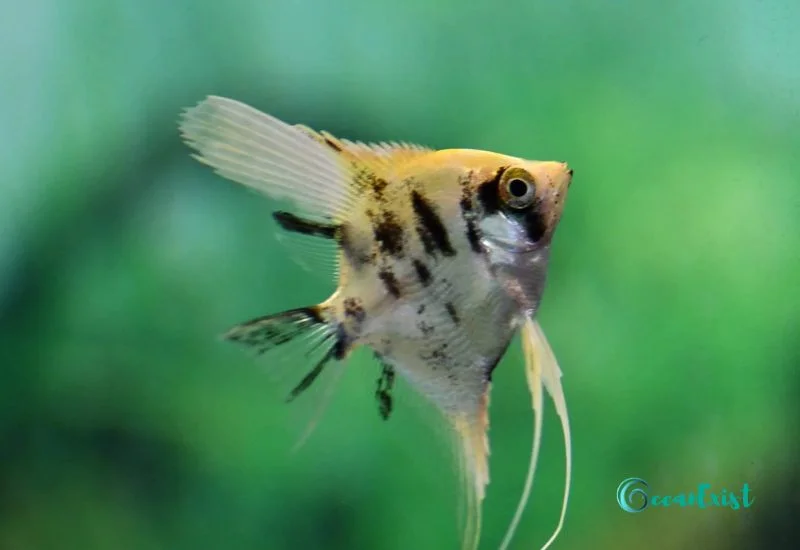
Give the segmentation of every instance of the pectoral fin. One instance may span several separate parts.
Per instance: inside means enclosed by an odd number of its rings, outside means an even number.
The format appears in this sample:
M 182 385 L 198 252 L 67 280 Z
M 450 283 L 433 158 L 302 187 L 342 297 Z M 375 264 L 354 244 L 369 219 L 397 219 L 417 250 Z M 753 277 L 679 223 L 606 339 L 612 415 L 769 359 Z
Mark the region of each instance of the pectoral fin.
M 532 406 L 535 417 L 532 448 L 528 471 L 522 495 L 513 519 L 500 546 L 501 550 L 507 549 L 515 532 L 529 498 L 533 483 L 540 448 L 543 419 L 543 387 L 552 398 L 561 421 L 564 438 L 566 463 L 565 486 L 559 522 L 555 530 L 541 550 L 546 550 L 556 539 L 562 528 L 566 513 L 571 482 L 571 439 L 566 404 L 560 379 L 562 375 L 552 350 L 538 322 L 527 319 L 522 330 L 522 342 L 526 368 L 526 376 L 532 399 Z

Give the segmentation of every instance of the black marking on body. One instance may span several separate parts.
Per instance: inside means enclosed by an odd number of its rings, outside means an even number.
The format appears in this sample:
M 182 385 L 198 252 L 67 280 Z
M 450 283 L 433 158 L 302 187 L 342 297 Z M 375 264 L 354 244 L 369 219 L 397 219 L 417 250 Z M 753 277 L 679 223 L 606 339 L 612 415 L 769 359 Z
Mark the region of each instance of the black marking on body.
M 442 368 L 449 370 L 451 363 L 451 359 L 447 351 L 448 343 L 446 342 L 442 342 L 429 352 L 421 352 L 419 355 L 420 359 L 430 366 L 432 370 L 438 370 Z
M 476 221 L 476 216 L 473 203 L 474 197 L 473 189 L 470 185 L 472 175 L 472 171 L 461 181 L 462 189 L 462 195 L 460 201 L 461 213 L 466 225 L 466 230 L 465 235 L 472 251 L 478 254 L 484 253 L 484 249 L 481 243 L 481 234 Z
M 401 296 L 399 285 L 396 277 L 393 272 L 385 268 L 378 271 L 378 276 L 383 283 L 386 289 L 393 297 L 398 298 Z
M 466 236 L 472 250 L 475 254 L 480 254 L 484 252 L 479 231 L 476 224 L 473 220 L 466 220 Z
M 347 350 L 350 346 L 350 339 L 347 335 L 343 327 L 339 325 L 336 332 L 336 341 L 333 347 L 333 358 L 337 360 L 341 360 L 345 357 Z
M 418 231 L 417 232 L 426 254 L 433 256 L 436 254 L 436 247 L 434 242 L 431 236 L 426 232 L 419 230 L 419 227 L 417 227 Z
M 368 184 L 372 190 L 377 201 L 382 203 L 384 200 L 384 191 L 388 185 L 388 182 L 384 179 L 378 177 L 371 173 L 367 180 Z
M 460 202 L 460 206 L 463 214 L 470 213 L 473 211 L 473 191 L 470 184 L 473 174 L 472 170 L 465 175 L 465 176 L 460 179 L 460 184 L 462 191 Z
M 431 273 L 428 267 L 421 261 L 415 258 L 412 263 L 415 270 L 418 278 L 421 284 L 426 287 L 431 283 Z
M 456 252 L 451 245 L 446 227 L 439 216 L 434 206 L 421 194 L 416 190 L 411 191 L 411 198 L 412 206 L 417 218 L 417 231 L 427 254 L 434 255 L 438 250 L 445 256 L 454 256 Z
M 403 257 L 404 232 L 403 228 L 398 222 L 395 214 L 387 210 L 383 210 L 380 216 L 375 217 L 371 217 L 373 225 L 373 233 L 382 253 L 399 258 Z
M 273 217 L 280 226 L 285 230 L 302 234 L 309 235 L 318 236 L 326 238 L 336 238 L 339 226 L 335 224 L 327 224 L 305 219 L 288 212 L 282 211 L 273 212 Z
M 432 335 L 435 330 L 434 326 L 429 324 L 423 320 L 417 323 L 417 327 L 420 331 L 424 337 L 428 337 Z
M 359 163 L 354 160 L 350 163 L 353 176 L 352 177 L 353 186 L 359 193 L 363 193 L 367 191 L 369 187 L 369 179 L 375 175 L 372 172 Z
M 343 302 L 344 310 L 344 315 L 354 320 L 359 325 L 363 322 L 366 317 L 366 313 L 361 300 L 355 297 L 345 298 Z
M 541 202 L 537 199 L 528 211 L 524 214 L 524 226 L 528 237 L 533 243 L 537 242 L 543 237 L 546 232 L 547 228 L 544 216 L 541 211 Z
M 484 215 L 491 215 L 497 213 L 501 207 L 499 192 L 499 183 L 502 176 L 508 167 L 502 167 L 498 169 L 493 178 L 480 184 L 478 187 L 477 197 L 484 211 Z
M 354 188 L 361 193 L 365 193 L 371 191 L 376 202 L 382 204 L 386 201 L 384 192 L 389 185 L 388 181 L 378 176 L 371 170 L 365 167 L 361 163 L 355 162 L 352 164 L 353 174 L 352 180 Z
M 378 380 L 375 395 L 379 405 L 379 412 L 383 420 L 388 420 L 391 413 L 393 404 L 391 392 L 394 384 L 395 374 L 393 367 L 384 362 L 381 356 L 376 353 L 375 356 L 381 363 L 382 368 L 381 375 Z
M 420 304 L 417 310 L 417 314 L 420 315 L 421 315 L 425 312 L 426 306 L 424 303 L 422 304 Z
M 461 323 L 455 307 L 452 302 L 445 302 L 445 308 L 453 323 L 457 325 Z

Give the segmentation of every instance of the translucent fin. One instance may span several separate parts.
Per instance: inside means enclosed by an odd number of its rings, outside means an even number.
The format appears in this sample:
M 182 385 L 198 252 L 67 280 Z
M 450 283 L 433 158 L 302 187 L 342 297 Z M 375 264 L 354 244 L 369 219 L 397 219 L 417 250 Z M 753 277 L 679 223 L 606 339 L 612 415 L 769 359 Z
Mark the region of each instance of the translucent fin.
M 533 484 L 540 448 L 543 419 L 543 396 L 542 389 L 541 362 L 537 356 L 536 345 L 530 332 L 529 321 L 527 321 L 522 330 L 522 344 L 526 375 L 532 400 L 532 406 L 534 414 L 534 430 L 532 446 L 528 469 L 522 495 L 512 520 L 500 546 L 500 550 L 506 550 L 511 542 L 528 501 Z
M 552 535 L 541 549 L 545 550 L 551 546 L 561 531 L 565 520 L 571 484 L 571 460 L 572 456 L 570 428 L 565 397 L 561 381 L 562 373 L 553 352 L 545 335 L 538 322 L 529 320 L 531 337 L 534 347 L 540 350 L 542 365 L 541 371 L 542 381 L 547 392 L 553 400 L 556 410 L 561 422 L 565 448 L 565 485 L 561 511 L 558 524 Z
M 307 424 L 305 428 L 291 449 L 292 454 L 296 453 L 307 441 L 310 437 L 327 409 L 337 388 L 342 376 L 344 372 L 344 368 L 339 368 L 334 371 L 334 378 L 326 383 L 324 388 L 324 392 L 320 399 L 311 419 Z
M 302 218 L 288 212 L 277 211 L 272 214 L 277 225 L 276 232 L 276 240 L 286 247 L 291 258 L 308 273 L 331 282 L 338 279 L 339 269 L 338 252 L 339 246 L 336 236 L 338 228 L 337 224 L 327 224 Z
M 180 123 L 180 130 L 185 142 L 200 153 L 194 157 L 213 168 L 222 176 L 250 187 L 275 199 L 289 199 L 301 214 L 329 220 L 344 220 L 352 206 L 353 196 L 349 165 L 342 160 L 335 150 L 312 138 L 300 129 L 234 100 L 212 96 L 185 112 Z
M 322 356 L 289 393 L 287 400 L 291 401 L 309 388 L 322 372 L 325 366 L 330 360 L 343 358 L 345 351 L 342 342 L 331 325 L 325 318 L 325 309 L 320 306 L 285 311 L 281 313 L 260 317 L 235 326 L 225 334 L 224 338 L 252 348 L 260 355 L 282 345 L 300 341 L 308 358 L 315 352 L 321 350 Z
M 339 140 L 345 149 L 361 160 L 375 166 L 381 165 L 385 167 L 387 172 L 391 172 L 392 167 L 412 161 L 433 151 L 432 149 L 415 144 L 392 142 L 369 143 L 355 142 L 347 140 Z
M 338 251 L 338 245 L 335 241 L 323 239 L 316 237 L 283 231 L 278 228 L 275 237 L 278 242 L 287 249 L 290 258 L 307 273 L 311 274 L 317 279 L 322 279 L 332 284 L 338 279 L 339 270 Z
M 473 413 L 460 413 L 452 417 L 451 421 L 459 440 L 459 451 L 460 463 L 466 497 L 466 518 L 462 538 L 462 550 L 477 550 L 480 541 L 482 521 L 482 505 L 485 495 L 485 489 L 489 482 L 489 470 L 488 466 L 489 444 L 487 433 L 489 422 L 488 412 L 490 384 L 487 383 L 484 392 L 481 396 L 477 410 Z
M 526 368 L 526 376 L 531 394 L 534 416 L 534 432 L 531 455 L 523 492 L 511 523 L 500 546 L 500 550 L 506 550 L 513 537 L 528 501 L 533 484 L 540 448 L 543 419 L 543 386 L 554 401 L 556 409 L 561 421 L 564 436 L 566 463 L 565 486 L 564 494 L 559 522 L 554 532 L 542 548 L 546 550 L 555 540 L 560 532 L 565 518 L 571 481 L 571 439 L 566 404 L 560 380 L 561 373 L 551 348 L 539 324 L 531 319 L 527 319 L 522 330 L 522 342 Z
M 383 175 L 391 171 L 391 167 L 400 164 L 413 160 L 433 151 L 433 149 L 419 145 L 402 142 L 390 142 L 368 143 L 338 138 L 325 131 L 317 132 L 307 126 L 298 124 L 294 126 L 317 141 L 345 154 L 372 168 Z

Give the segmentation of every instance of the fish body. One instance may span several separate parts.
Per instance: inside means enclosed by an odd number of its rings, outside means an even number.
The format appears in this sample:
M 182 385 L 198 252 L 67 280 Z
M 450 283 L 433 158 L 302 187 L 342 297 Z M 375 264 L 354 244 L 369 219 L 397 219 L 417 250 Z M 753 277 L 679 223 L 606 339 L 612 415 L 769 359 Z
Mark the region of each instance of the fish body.
M 381 415 L 387 419 L 392 409 L 391 387 L 397 372 L 440 409 L 458 435 L 472 516 L 468 544 L 478 544 L 480 505 L 488 479 L 488 400 L 492 373 L 516 333 L 536 314 L 544 290 L 551 240 L 560 219 L 573 171 L 563 162 L 527 160 L 491 152 L 465 149 L 433 150 L 411 144 L 358 144 L 301 126 L 290 126 L 233 100 L 212 97 L 187 112 L 180 127 L 187 142 L 199 152 L 198 159 L 216 169 L 222 175 L 292 204 L 292 211 L 275 211 L 274 218 L 284 230 L 336 242 L 338 281 L 336 292 L 320 304 L 256 318 L 232 328 L 225 337 L 265 352 L 297 338 L 322 333 L 323 355 L 292 392 L 292 399 L 309 387 L 330 361 L 344 361 L 353 350 L 364 345 L 372 350 L 383 367 L 376 394 Z
M 526 315 L 534 314 L 543 292 L 549 249 L 538 223 L 548 224 L 553 220 L 531 220 L 538 245 L 531 250 L 514 252 L 493 241 L 483 229 L 481 221 L 496 215 L 498 186 L 507 168 L 522 165 L 522 160 L 483 151 L 448 150 L 425 153 L 381 176 L 366 178 L 350 218 L 342 222 L 340 232 L 340 284 L 336 293 L 320 307 L 342 331 L 346 350 L 365 344 L 408 379 L 447 413 L 462 413 L 469 406 L 476 410 L 490 375 Z M 561 163 L 538 163 L 529 167 L 545 185 L 564 194 L 569 170 Z M 524 269 L 524 278 L 514 274 Z

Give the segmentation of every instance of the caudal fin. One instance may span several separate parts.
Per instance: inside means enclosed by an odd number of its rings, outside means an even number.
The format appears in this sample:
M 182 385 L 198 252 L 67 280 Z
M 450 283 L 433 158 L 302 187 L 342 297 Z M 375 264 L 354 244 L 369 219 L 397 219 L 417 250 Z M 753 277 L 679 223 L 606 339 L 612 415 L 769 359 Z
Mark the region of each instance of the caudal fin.
M 331 321 L 324 306 L 313 306 L 289 310 L 281 313 L 259 317 L 233 327 L 222 337 L 253 349 L 260 355 L 272 350 L 277 347 L 291 342 L 298 343 L 307 358 L 314 352 L 321 352 L 322 356 L 305 376 L 291 391 L 287 399 L 289 402 L 310 387 L 323 370 L 326 364 L 332 359 L 339 360 L 344 358 L 347 346 L 342 333 Z

